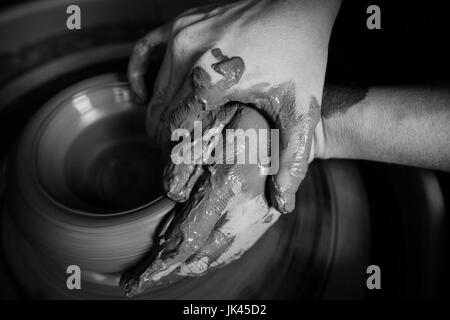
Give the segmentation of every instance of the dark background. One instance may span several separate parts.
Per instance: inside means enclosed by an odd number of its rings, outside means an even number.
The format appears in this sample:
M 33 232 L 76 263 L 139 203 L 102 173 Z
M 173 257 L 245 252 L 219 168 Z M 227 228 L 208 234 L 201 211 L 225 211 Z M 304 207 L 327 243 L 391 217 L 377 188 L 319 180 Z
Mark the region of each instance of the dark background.
M 330 46 L 327 74 L 327 82 L 355 82 L 368 85 L 421 85 L 446 84 L 450 88 L 450 48 L 449 44 L 450 35 L 448 8 L 443 2 L 425 1 L 348 1 L 344 0 L 334 28 Z M 403 192 L 401 187 L 393 185 L 386 177 L 386 171 L 394 170 L 403 179 L 412 183 L 414 179 L 406 167 L 375 164 L 367 162 L 360 162 L 362 172 L 370 183 L 367 184 L 370 204 L 379 215 L 371 217 L 374 230 L 374 248 L 372 260 L 378 262 L 382 270 L 388 270 L 382 274 L 388 278 L 386 290 L 368 292 L 370 298 L 417 298 L 425 296 L 427 291 L 434 290 L 433 297 L 448 297 L 449 244 L 448 240 L 450 197 L 450 174 L 441 172 L 436 172 L 446 203 L 446 217 L 445 224 L 440 230 L 424 227 L 430 221 L 425 217 L 413 214 L 414 197 L 420 197 L 419 193 L 410 192 L 411 201 L 398 203 L 394 198 Z M 373 3 L 381 8 L 381 30 L 370 30 L 366 28 L 366 8 Z M 440 239 L 430 248 L 426 248 L 426 238 L 433 234 L 440 234 Z M 423 252 L 442 252 L 434 263 Z M 391 285 L 399 280 L 397 271 L 403 274 L 403 285 L 399 287 Z M 433 290 L 429 288 L 427 281 L 434 281 L 436 285 Z M 434 266 L 430 268 L 422 266 L 424 259 Z M 386 248 L 392 248 L 388 255 Z
M 369 85 L 393 85 L 449 83 L 450 67 L 449 28 L 448 24 L 450 12 L 441 2 L 397 1 L 344 1 L 334 27 L 330 45 L 327 75 L 327 82 L 344 83 L 354 82 Z M 428 240 L 435 230 L 433 226 L 427 226 L 427 217 L 411 215 L 414 197 L 421 197 L 421 190 L 410 194 L 411 202 L 399 202 L 394 198 L 403 191 L 398 184 L 388 182 L 385 177 L 390 174 L 395 175 L 395 179 L 402 178 L 404 185 L 415 178 L 408 167 L 377 164 L 361 161 L 359 165 L 362 173 L 368 182 L 369 203 L 381 214 L 373 216 L 374 240 L 372 263 L 380 266 L 383 271 L 382 291 L 368 291 L 368 298 L 374 299 L 385 298 L 403 298 L 446 297 L 449 278 L 447 270 L 449 266 L 448 243 L 450 196 L 450 173 L 436 172 L 446 203 L 446 218 L 444 226 L 439 226 L 439 239 L 432 242 L 434 246 L 430 248 Z M 367 30 L 366 25 L 366 8 L 374 3 L 381 8 L 381 30 Z M 1 1 L 0 9 L 26 1 Z M 423 267 L 423 261 L 430 261 L 430 256 L 436 258 L 431 267 Z M 394 286 L 400 272 L 402 275 L 402 286 Z M 434 287 L 429 289 L 429 279 L 433 279 Z M 433 256 L 431 251 L 435 250 L 440 253 Z M 426 290 L 433 290 L 433 294 L 428 295 Z M 385 248 L 392 248 L 387 254 Z

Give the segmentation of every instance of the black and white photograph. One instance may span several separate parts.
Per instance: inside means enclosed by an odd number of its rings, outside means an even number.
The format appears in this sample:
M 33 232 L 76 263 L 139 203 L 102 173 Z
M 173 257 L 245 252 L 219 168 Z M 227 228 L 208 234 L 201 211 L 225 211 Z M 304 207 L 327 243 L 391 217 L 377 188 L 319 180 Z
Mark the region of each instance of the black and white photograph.
M 441 2 L 312 0 L 18 0 L 0 2 L 0 300 L 165 300 L 164 308 L 180 319 L 278 316 L 274 300 L 290 300 L 286 308 L 300 308 L 295 300 L 447 300 L 450 275 L 450 12 Z M 147 308 L 158 308 L 158 303 L 147 301 Z

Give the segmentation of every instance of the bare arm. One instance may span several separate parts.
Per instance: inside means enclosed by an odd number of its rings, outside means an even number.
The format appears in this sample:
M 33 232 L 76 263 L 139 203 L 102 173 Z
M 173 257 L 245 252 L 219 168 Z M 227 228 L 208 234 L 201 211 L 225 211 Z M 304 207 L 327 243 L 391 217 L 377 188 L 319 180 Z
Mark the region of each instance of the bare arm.
M 362 159 L 417 166 L 440 170 L 450 171 L 450 87 L 440 86 L 426 87 L 371 87 L 367 89 L 355 87 L 351 88 L 331 87 L 325 90 L 323 102 L 323 136 L 324 146 L 316 157 L 323 158 L 343 158 Z
M 326 68 L 329 38 L 341 0 L 242 0 L 237 2 L 210 8 L 199 8 L 188 11 L 174 21 L 150 33 L 136 45 L 129 67 L 130 84 L 138 97 L 146 98 L 143 76 L 151 48 L 161 42 L 167 42 L 167 51 L 154 87 L 154 93 L 148 107 L 147 126 L 149 135 L 158 140 L 162 148 L 170 147 L 171 134 L 177 130 L 193 132 L 195 122 L 201 120 L 203 128 L 213 128 L 219 133 L 230 124 L 226 121 L 218 122 L 231 102 L 239 102 L 262 111 L 279 131 L 280 143 L 279 170 L 268 180 L 270 199 L 266 199 L 265 176 L 257 181 L 261 167 L 249 163 L 223 170 L 202 162 L 198 163 L 169 164 L 165 173 L 165 185 L 168 196 L 179 202 L 186 202 L 181 213 L 184 219 L 182 224 L 174 221 L 171 225 L 178 232 L 168 233 L 164 243 L 167 248 L 159 251 L 159 256 L 149 265 L 144 273 L 123 278 L 122 284 L 129 296 L 143 292 L 170 274 L 193 275 L 205 274 L 209 268 L 222 266 L 237 258 L 254 244 L 281 213 L 291 212 L 295 205 L 295 194 L 307 171 L 314 130 L 320 118 L 320 105 Z M 266 126 L 256 126 L 255 119 L 262 116 L 257 113 L 248 113 L 235 123 L 240 129 L 247 121 L 249 129 L 261 129 Z M 210 186 L 204 185 L 206 197 L 197 205 L 201 192 L 192 191 L 202 173 L 206 172 L 205 178 L 215 182 Z

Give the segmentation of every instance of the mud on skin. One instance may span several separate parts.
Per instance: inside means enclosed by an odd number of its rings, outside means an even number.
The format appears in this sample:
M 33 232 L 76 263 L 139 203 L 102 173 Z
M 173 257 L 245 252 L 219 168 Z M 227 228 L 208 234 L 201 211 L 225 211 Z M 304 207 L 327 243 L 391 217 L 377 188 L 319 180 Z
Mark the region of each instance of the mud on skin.
M 247 90 L 232 90 L 233 86 L 239 82 L 245 69 L 244 61 L 239 57 L 228 58 L 218 49 L 213 49 L 212 53 L 219 61 L 210 67 L 224 78 L 212 85 L 210 75 L 204 68 L 196 67 L 192 73 L 192 91 L 175 110 L 162 116 L 162 120 L 170 130 L 181 128 L 193 131 L 193 120 L 203 121 L 203 129 L 217 128 L 221 130 L 229 125 L 236 127 L 268 128 L 267 122 L 257 111 L 247 108 L 227 108 L 226 104 L 233 101 L 245 104 L 250 104 L 265 113 L 277 128 L 282 129 L 281 142 L 281 151 L 291 150 L 289 162 L 289 174 L 293 176 L 305 174 L 308 163 L 309 150 L 314 129 L 320 117 L 320 108 L 316 97 L 311 97 L 308 114 L 298 114 L 295 102 L 295 86 L 292 81 L 273 86 L 263 82 Z M 168 275 L 175 277 L 180 271 L 179 266 L 197 252 L 205 242 L 212 243 L 216 253 L 225 251 L 233 243 L 233 239 L 228 238 L 219 232 L 210 232 L 215 227 L 224 223 L 223 214 L 233 201 L 241 202 L 243 198 L 253 198 L 257 195 L 264 194 L 265 176 L 262 176 L 258 165 L 185 165 L 177 166 L 170 163 L 166 169 L 165 183 L 169 196 L 177 201 L 187 201 L 166 233 L 156 260 L 138 277 L 130 279 L 123 284 L 128 296 L 133 296 L 159 284 Z M 274 205 L 283 213 L 291 210 L 287 207 L 295 196 L 295 191 L 279 187 Z M 263 197 L 254 202 L 256 206 L 261 206 L 261 210 L 267 210 L 267 201 Z M 272 217 L 266 216 L 265 221 L 270 222 Z M 216 257 L 209 257 L 209 264 Z
M 265 181 L 266 177 L 262 173 L 258 164 L 216 164 L 205 168 L 194 188 L 192 195 L 177 214 L 162 239 L 161 249 L 152 264 L 137 278 L 129 279 L 123 283 L 127 296 L 131 297 L 163 283 L 169 283 L 183 275 L 197 276 L 202 274 L 204 270 L 233 244 L 234 238 L 220 232 L 220 227 L 227 222 L 226 211 L 242 202 L 250 200 L 264 194 Z M 239 107 L 227 128 L 240 128 L 245 130 L 251 127 L 268 129 L 268 125 L 264 118 L 256 111 L 252 109 Z M 184 262 L 203 260 L 206 264 L 205 268 L 181 270 L 180 265 Z M 260 206 L 256 210 L 268 212 L 267 202 L 255 201 L 255 204 Z M 199 254 L 199 249 L 206 244 L 210 249 Z M 248 150 L 250 148 L 236 148 L 235 150 Z M 269 216 L 265 216 L 266 222 L 271 222 Z
M 295 84 L 291 81 L 272 86 L 267 83 L 261 83 L 245 90 L 231 88 L 239 82 L 245 70 L 244 61 L 239 57 L 233 57 L 229 58 L 222 53 L 220 49 L 216 48 L 211 52 L 219 61 L 210 67 L 225 78 L 212 85 L 211 78 L 208 72 L 200 66 L 193 69 L 192 76 L 192 84 L 193 90 L 179 106 L 168 114 L 164 115 L 162 120 L 171 131 L 178 128 L 182 128 L 193 131 L 193 119 L 202 121 L 204 130 L 222 125 L 226 125 L 232 116 L 225 117 L 226 119 L 217 119 L 216 113 L 217 108 L 231 101 L 252 105 L 263 112 L 272 122 L 275 127 L 282 130 L 280 149 L 282 153 L 288 149 L 293 149 L 291 159 L 283 159 L 290 163 L 290 174 L 294 177 L 299 177 L 305 174 L 307 167 L 307 159 L 314 129 L 320 118 L 320 106 L 316 97 L 311 97 L 307 114 L 298 113 L 295 101 Z M 196 173 L 200 170 L 195 166 L 185 167 L 181 179 L 169 173 L 177 171 L 176 169 L 167 170 L 169 182 L 164 183 L 168 187 L 169 197 L 177 201 L 185 201 L 189 196 L 191 188 L 184 188 L 183 185 L 192 185 L 192 178 L 196 179 Z M 281 196 L 274 200 L 276 205 L 281 212 L 290 212 L 294 208 L 287 208 L 288 199 L 293 198 L 296 192 L 287 188 L 278 187 Z
M 203 130 L 204 131 L 215 128 L 219 131 L 224 128 L 226 124 L 230 122 L 236 108 L 218 108 L 230 101 L 225 95 L 232 86 L 238 83 L 245 69 L 243 60 L 239 57 L 233 57 L 229 58 L 223 55 L 220 49 L 212 49 L 213 55 L 220 60 L 211 66 L 214 71 L 222 75 L 223 79 L 214 84 L 211 83 L 211 77 L 207 71 L 201 67 L 194 68 L 192 72 L 192 91 L 174 110 L 162 115 L 162 121 L 165 127 L 171 132 L 177 129 L 186 129 L 191 132 L 193 131 L 194 121 L 201 121 Z M 201 171 L 201 165 L 187 165 L 175 166 L 169 162 L 166 171 L 164 182 L 169 197 L 176 201 L 186 201 L 198 176 Z M 194 141 L 194 143 L 203 143 L 200 141 Z
M 217 142 L 215 135 L 206 140 L 205 134 L 206 130 L 214 129 L 215 134 L 220 135 L 223 129 L 231 120 L 235 115 L 237 107 L 233 106 L 221 107 L 216 112 L 204 113 L 205 117 L 200 117 L 203 131 L 201 136 L 197 137 L 191 135 L 188 145 L 182 145 L 184 149 L 191 149 L 191 164 L 176 164 L 171 161 L 167 163 L 164 174 L 163 184 L 168 196 L 172 199 L 178 202 L 185 202 L 188 198 L 196 182 L 204 170 L 204 165 L 206 165 L 209 159 L 204 156 L 203 152 L 197 155 L 195 151 L 197 145 L 203 150 L 207 150 L 214 147 Z

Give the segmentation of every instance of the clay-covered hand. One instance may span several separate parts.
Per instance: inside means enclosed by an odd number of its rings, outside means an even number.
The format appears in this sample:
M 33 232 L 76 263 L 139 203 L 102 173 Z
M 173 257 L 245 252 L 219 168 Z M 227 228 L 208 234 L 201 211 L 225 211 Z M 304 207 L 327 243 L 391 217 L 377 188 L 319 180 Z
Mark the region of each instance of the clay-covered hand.
M 129 72 L 130 83 L 137 96 L 145 101 L 146 95 L 143 77 L 148 59 L 153 47 L 161 43 L 167 43 L 166 53 L 154 87 L 148 110 L 147 123 L 148 132 L 166 151 L 168 163 L 165 174 L 165 188 L 169 197 L 183 203 L 161 240 L 156 257 L 151 264 L 121 283 L 130 297 L 162 282 L 172 281 L 178 276 L 204 274 L 210 267 L 223 265 L 237 258 L 254 244 L 280 214 L 293 211 L 295 203 L 295 194 L 307 171 L 308 163 L 324 148 L 320 108 L 326 64 L 328 43 L 332 27 L 339 5 L 339 0 L 273 1 L 256 1 L 246 0 L 226 5 L 190 10 L 172 22 L 152 32 L 139 42 L 130 61 Z M 212 140 L 194 136 L 199 122 L 204 134 L 206 129 L 218 133 L 229 127 L 258 129 L 272 127 L 279 129 L 279 139 L 275 144 L 280 153 L 278 158 L 271 157 L 271 173 L 262 163 L 229 164 L 205 163 L 203 157 L 194 152 L 190 163 L 171 162 L 173 134 L 184 130 L 193 137 L 191 145 L 208 149 Z M 267 173 L 272 174 L 268 183 L 270 199 L 264 198 Z M 260 111 L 242 111 L 242 103 Z M 252 153 L 244 146 L 240 152 Z
M 307 171 L 308 163 L 323 151 L 324 146 L 320 107 L 326 66 L 328 43 L 335 17 L 339 8 L 340 0 L 305 0 L 261 1 L 245 0 L 225 5 L 189 10 L 170 23 L 150 33 L 137 44 L 129 65 L 129 78 L 133 89 L 140 98 L 145 100 L 147 96 L 143 79 L 149 54 L 153 47 L 161 43 L 167 43 L 167 48 L 148 109 L 147 126 L 149 133 L 168 149 L 173 130 L 183 128 L 192 131 L 194 122 L 201 112 L 210 112 L 230 102 L 237 101 L 250 104 L 262 111 L 280 131 L 280 146 L 279 168 L 270 179 L 271 204 L 283 214 L 294 210 L 295 194 Z M 203 169 L 197 165 L 173 167 L 167 171 L 166 188 L 170 197 L 177 201 L 186 201 L 194 184 Z
M 132 297 L 156 286 L 176 280 L 180 276 L 201 276 L 210 269 L 228 264 L 238 258 L 255 243 L 278 218 L 281 214 L 276 210 L 269 207 L 265 197 L 266 163 L 265 159 L 270 143 L 269 127 L 264 117 L 255 110 L 237 104 L 232 106 L 220 107 L 211 119 L 212 128 L 223 126 L 228 135 L 220 133 L 213 136 L 203 135 L 203 141 L 210 146 L 214 146 L 214 160 L 205 166 L 197 178 L 191 197 L 176 213 L 168 228 L 163 231 L 156 258 L 144 272 L 133 275 L 122 282 L 127 296 Z M 253 141 L 247 135 L 254 132 Z M 193 149 L 194 141 L 186 145 Z

